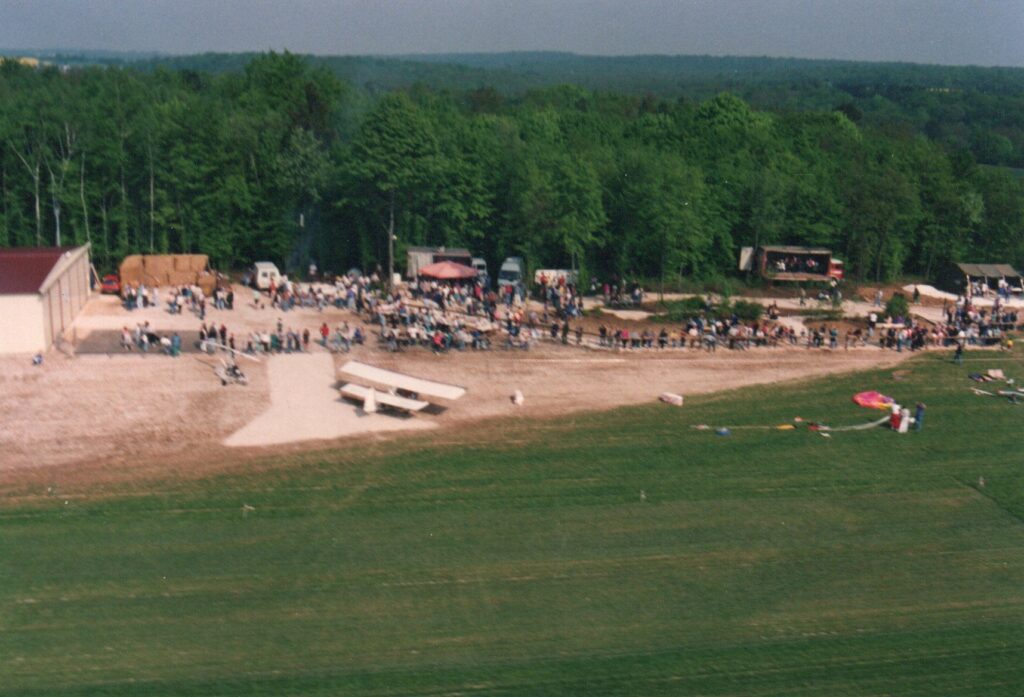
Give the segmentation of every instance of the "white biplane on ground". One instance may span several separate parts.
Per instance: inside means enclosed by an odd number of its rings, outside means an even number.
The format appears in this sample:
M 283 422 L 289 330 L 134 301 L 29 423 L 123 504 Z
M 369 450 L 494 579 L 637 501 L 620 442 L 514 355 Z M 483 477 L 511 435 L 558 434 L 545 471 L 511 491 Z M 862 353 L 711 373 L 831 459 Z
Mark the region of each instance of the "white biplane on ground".
M 364 385 L 353 382 L 344 383 L 340 389 L 342 396 L 362 403 L 365 412 L 374 413 L 380 405 L 402 412 L 413 413 L 421 411 L 439 400 L 455 400 L 460 398 L 467 392 L 464 387 L 422 379 L 355 361 L 348 361 L 339 371 L 360 381 Z

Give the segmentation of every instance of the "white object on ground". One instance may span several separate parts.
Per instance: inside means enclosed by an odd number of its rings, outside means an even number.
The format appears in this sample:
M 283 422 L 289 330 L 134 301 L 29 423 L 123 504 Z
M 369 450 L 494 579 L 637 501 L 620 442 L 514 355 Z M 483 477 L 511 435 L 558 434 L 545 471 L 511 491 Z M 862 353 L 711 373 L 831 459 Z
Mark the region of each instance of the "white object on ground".
M 368 414 L 372 414 L 377 412 L 376 392 L 374 388 L 370 387 L 365 397 L 363 405 L 363 411 Z
M 427 407 L 430 403 L 420 400 L 415 400 L 383 392 L 379 392 L 371 388 L 350 383 L 343 386 L 340 390 L 342 395 L 363 402 L 365 412 L 372 413 L 366 406 L 371 398 L 377 403 L 412 412 L 419 411 Z
M 683 406 L 684 400 L 684 396 L 674 393 L 664 392 L 659 397 L 660 401 L 676 406 Z
M 317 353 L 274 356 L 266 360 L 270 397 L 268 409 L 226 439 L 224 444 L 234 447 L 265 446 L 313 440 L 325 440 L 376 432 L 431 428 L 437 425 L 432 421 L 420 419 L 398 419 L 382 414 L 360 414 L 355 406 L 341 401 L 335 385 L 333 357 L 327 353 Z
M 358 378 L 415 393 L 421 396 L 452 400 L 458 399 L 466 393 L 466 389 L 459 386 L 427 380 L 380 368 L 356 361 L 348 361 L 339 371 Z
M 624 320 L 642 321 L 648 319 L 651 315 L 651 313 L 643 310 L 629 310 L 605 308 L 601 308 L 602 313 L 610 314 Z
M 521 390 L 516 389 L 514 392 L 511 399 L 512 403 L 516 406 L 522 406 L 524 403 L 524 396 Z

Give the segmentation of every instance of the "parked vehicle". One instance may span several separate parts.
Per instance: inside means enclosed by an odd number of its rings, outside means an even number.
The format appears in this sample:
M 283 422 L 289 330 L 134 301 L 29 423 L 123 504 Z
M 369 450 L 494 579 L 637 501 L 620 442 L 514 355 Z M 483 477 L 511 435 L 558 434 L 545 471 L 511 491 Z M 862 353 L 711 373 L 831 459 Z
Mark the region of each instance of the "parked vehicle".
M 119 276 L 116 274 L 107 274 L 101 279 L 100 288 L 102 294 L 111 294 L 120 295 L 121 287 Z
M 517 285 L 525 281 L 526 270 L 526 266 L 522 257 L 509 257 L 504 260 L 499 271 L 498 278 L 498 284 L 499 288 L 510 285 Z
M 764 246 L 756 248 L 743 246 L 740 251 L 739 270 L 752 271 L 764 278 L 774 281 L 790 281 L 794 282 L 842 280 L 844 276 L 844 265 L 842 261 L 833 257 L 830 249 L 796 246 Z
M 477 280 L 486 288 L 490 287 L 491 282 L 486 260 L 475 256 L 472 260 L 472 266 L 477 272 Z
M 282 277 L 280 272 L 274 263 L 266 261 L 261 261 L 254 264 L 251 274 L 251 282 L 254 287 L 263 290 L 269 289 L 272 282 L 276 285 L 280 283 Z
M 473 266 L 473 257 L 467 249 L 438 247 L 408 247 L 407 252 L 407 262 L 406 277 L 413 280 L 419 276 L 419 270 L 425 266 L 444 261 L 449 261 L 468 266 Z

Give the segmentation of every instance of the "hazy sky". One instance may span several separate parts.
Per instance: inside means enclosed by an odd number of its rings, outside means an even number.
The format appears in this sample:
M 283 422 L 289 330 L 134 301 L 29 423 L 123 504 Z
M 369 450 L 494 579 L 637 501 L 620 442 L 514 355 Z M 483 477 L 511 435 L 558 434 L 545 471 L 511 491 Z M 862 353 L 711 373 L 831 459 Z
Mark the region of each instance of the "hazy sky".
M 963 64 L 1024 66 L 1024 0 L 0 0 L 0 48 L 100 49 L 180 53 L 280 49 L 321 54 L 373 54 L 555 50 L 592 54 L 633 54 L 640 53 L 786 56 Z

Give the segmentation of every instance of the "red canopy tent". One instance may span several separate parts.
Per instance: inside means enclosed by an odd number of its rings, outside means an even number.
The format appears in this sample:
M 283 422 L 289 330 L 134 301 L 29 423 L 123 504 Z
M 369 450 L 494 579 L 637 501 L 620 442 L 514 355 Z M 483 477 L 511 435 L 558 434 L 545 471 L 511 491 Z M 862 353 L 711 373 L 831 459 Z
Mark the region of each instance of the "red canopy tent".
M 471 279 L 477 277 L 477 270 L 471 267 L 449 261 L 443 261 L 422 267 L 418 272 L 422 276 L 442 280 L 450 280 Z

